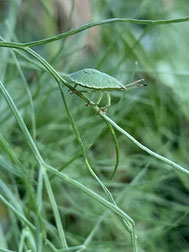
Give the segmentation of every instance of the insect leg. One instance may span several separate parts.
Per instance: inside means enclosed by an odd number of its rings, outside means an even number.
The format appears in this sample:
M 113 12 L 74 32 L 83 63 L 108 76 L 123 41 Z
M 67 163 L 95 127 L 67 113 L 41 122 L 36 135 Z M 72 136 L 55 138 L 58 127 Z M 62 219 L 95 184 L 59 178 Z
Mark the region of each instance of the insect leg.
M 106 106 L 107 108 L 111 106 L 111 97 L 110 93 L 107 92 L 107 102 Z
M 90 106 L 88 105 L 97 105 L 95 103 L 93 104 L 89 101 L 89 102 L 85 104 L 86 107 Z M 93 99 L 94 95 L 94 92 L 90 98 L 91 99 Z M 87 92 L 86 90 L 85 92 Z
M 103 91 L 102 93 L 101 91 L 97 101 L 96 102 L 97 106 L 99 104 L 102 99 L 103 95 Z
M 101 111 L 105 113 L 107 112 L 107 110 L 111 105 L 111 96 L 109 92 L 107 92 L 107 102 L 105 106 L 104 107 L 100 107 L 100 109 L 98 113 Z
M 76 92 L 74 91 L 69 90 L 70 94 L 72 94 Z M 77 85 L 76 83 L 73 87 L 76 89 Z
M 103 97 L 103 92 L 100 92 L 100 93 L 97 100 L 94 104 L 87 103 L 86 106 L 90 105 L 95 106 L 95 105 L 99 105 Z M 98 112 L 97 113 L 98 115 L 100 111 L 104 111 L 100 108 Z M 93 93 L 92 97 L 93 97 L 95 93 Z M 103 108 L 104 108 L 104 107 L 103 106 Z

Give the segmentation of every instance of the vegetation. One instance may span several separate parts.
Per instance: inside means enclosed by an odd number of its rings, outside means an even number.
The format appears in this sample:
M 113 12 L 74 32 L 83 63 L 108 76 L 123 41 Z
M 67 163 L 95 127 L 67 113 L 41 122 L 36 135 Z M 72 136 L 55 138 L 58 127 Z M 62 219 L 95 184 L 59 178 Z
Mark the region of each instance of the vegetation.
M 4 0 L 0 2 L 0 135 L 0 251 L 63 251 L 142 251 L 180 251 L 184 252 L 189 250 L 189 202 L 188 191 L 189 135 L 188 130 L 189 120 L 188 49 L 189 39 L 188 20 L 189 7 L 186 0 L 175 0 L 147 1 L 104 0 L 62 1 L 42 0 L 38 1 Z M 66 78 L 69 74 L 85 68 L 93 68 L 106 73 L 124 84 L 144 78 L 148 87 L 140 87 L 128 91 L 118 90 L 111 92 L 112 105 L 105 114 L 95 103 L 98 97 L 98 92 L 83 93 Z M 104 106 L 107 100 L 103 98 L 100 105 Z

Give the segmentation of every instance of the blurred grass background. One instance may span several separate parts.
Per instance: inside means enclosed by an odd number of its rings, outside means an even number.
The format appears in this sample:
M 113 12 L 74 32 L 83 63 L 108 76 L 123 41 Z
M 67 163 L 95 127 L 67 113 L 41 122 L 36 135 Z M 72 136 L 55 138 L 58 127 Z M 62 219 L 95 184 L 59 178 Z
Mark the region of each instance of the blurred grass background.
M 154 26 L 118 23 L 96 27 L 62 40 L 34 48 L 41 55 L 59 72 L 70 73 L 83 68 L 91 67 L 107 73 L 115 77 L 124 84 L 140 78 L 144 78 L 149 87 L 136 89 L 126 93 L 120 92 L 112 92 L 112 105 L 108 112 L 108 116 L 142 143 L 158 153 L 186 167 L 189 162 L 189 81 L 189 56 L 188 52 L 189 36 L 188 22 L 184 23 Z M 77 126 L 85 145 L 92 144 L 87 153 L 93 168 L 118 201 L 119 207 L 132 217 L 136 223 L 139 251 L 189 251 L 188 186 L 188 179 L 176 172 L 167 165 L 149 156 L 119 133 L 117 135 L 120 146 L 120 165 L 112 181 L 108 180 L 115 165 L 115 149 L 111 135 L 103 121 L 90 107 L 86 108 L 84 102 L 65 88 L 66 98 Z M 59 167 L 72 160 L 65 169 L 65 173 L 81 182 L 98 193 L 104 195 L 100 188 L 88 172 L 80 155 L 81 151 L 69 124 L 59 91 L 53 78 L 47 73 L 20 55 L 16 54 L 17 61 L 9 49 L 0 48 L 0 78 L 7 88 L 19 109 L 45 160 L 54 167 Z M 22 42 L 27 42 L 49 37 L 89 22 L 106 18 L 125 17 L 140 19 L 167 19 L 187 16 L 189 12 L 188 0 L 176 0 L 146 1 L 80 0 L 71 1 L 55 0 L 26 1 L 16 0 L 0 0 L 0 34 L 4 39 Z M 53 190 L 65 228 L 68 241 L 72 246 L 81 244 L 94 227 L 106 209 L 85 195 L 64 183 L 56 177 L 51 180 Z M 11 150 L 27 169 L 27 176 L 34 190 L 36 190 L 36 162 L 25 142 L 24 138 L 2 96 L 0 96 L 0 136 L 9 143 Z M 131 251 L 130 238 L 125 236 L 121 222 L 112 214 L 108 214 L 98 228 L 86 251 Z M 0 145 L 0 193 L 7 194 L 1 189 L 6 187 L 22 202 L 27 217 L 33 214 L 29 194 L 21 180 L 10 171 L 14 163 Z M 0 246 L 17 251 L 21 232 L 20 224 L 14 214 L 1 203 L 0 210 L 1 237 Z M 43 200 L 43 213 L 49 240 L 59 249 L 60 243 L 57 237 L 52 211 L 47 196 L 44 191 Z M 32 95 L 33 107 L 28 97 L 27 85 Z M 26 242 L 24 252 L 32 246 Z M 44 251 L 50 251 L 44 244 Z

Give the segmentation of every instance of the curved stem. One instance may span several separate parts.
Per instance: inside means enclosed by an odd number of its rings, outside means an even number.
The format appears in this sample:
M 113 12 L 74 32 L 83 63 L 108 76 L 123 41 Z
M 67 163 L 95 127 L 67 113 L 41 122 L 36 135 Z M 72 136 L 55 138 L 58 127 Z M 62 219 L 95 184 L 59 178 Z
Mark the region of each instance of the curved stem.
M 140 148 L 149 154 L 162 161 L 170 165 L 176 169 L 178 171 L 185 174 L 185 175 L 189 175 L 189 170 L 186 169 L 172 161 L 167 158 L 164 157 L 151 150 L 142 144 L 138 141 L 132 136 L 118 125 L 107 116 L 106 115 L 101 113 L 100 115 L 106 120 L 115 128 L 124 135 L 128 138 L 135 144 Z
M 80 32 L 91 28 L 96 26 L 113 23 L 120 22 L 130 23 L 134 24 L 147 25 L 164 25 L 173 23 L 188 22 L 189 20 L 189 16 L 187 16 L 182 18 L 163 20 L 144 20 L 125 18 L 116 18 L 101 20 L 95 21 L 81 26 L 64 33 L 50 37 L 46 39 L 41 39 L 41 40 L 24 43 L 10 43 L 10 47 L 14 47 L 16 46 L 21 48 L 26 47 L 31 47 L 45 44 L 58 40 L 71 36 Z M 5 42 L 1 42 L 0 45 L 3 45 L 4 43 Z

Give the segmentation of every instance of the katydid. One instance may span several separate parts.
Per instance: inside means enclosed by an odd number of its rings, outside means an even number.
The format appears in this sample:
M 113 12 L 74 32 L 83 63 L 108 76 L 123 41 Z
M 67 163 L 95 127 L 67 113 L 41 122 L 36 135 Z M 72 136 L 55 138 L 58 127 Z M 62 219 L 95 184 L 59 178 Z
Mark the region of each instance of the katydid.
M 102 91 L 102 92 L 106 91 L 107 93 L 107 103 L 105 107 L 101 107 L 100 110 L 106 112 L 111 103 L 111 100 L 109 92 L 112 91 L 117 90 L 125 91 L 130 89 L 133 88 L 144 86 L 146 86 L 146 84 L 136 84 L 142 81 L 144 80 L 142 79 L 138 80 L 134 82 L 124 85 L 116 79 L 113 77 L 107 74 L 94 69 L 87 68 L 73 73 L 69 75 L 70 80 L 76 85 L 74 87 L 80 86 L 87 89 L 91 91 Z M 97 105 L 99 104 L 102 98 L 102 94 L 98 100 Z

